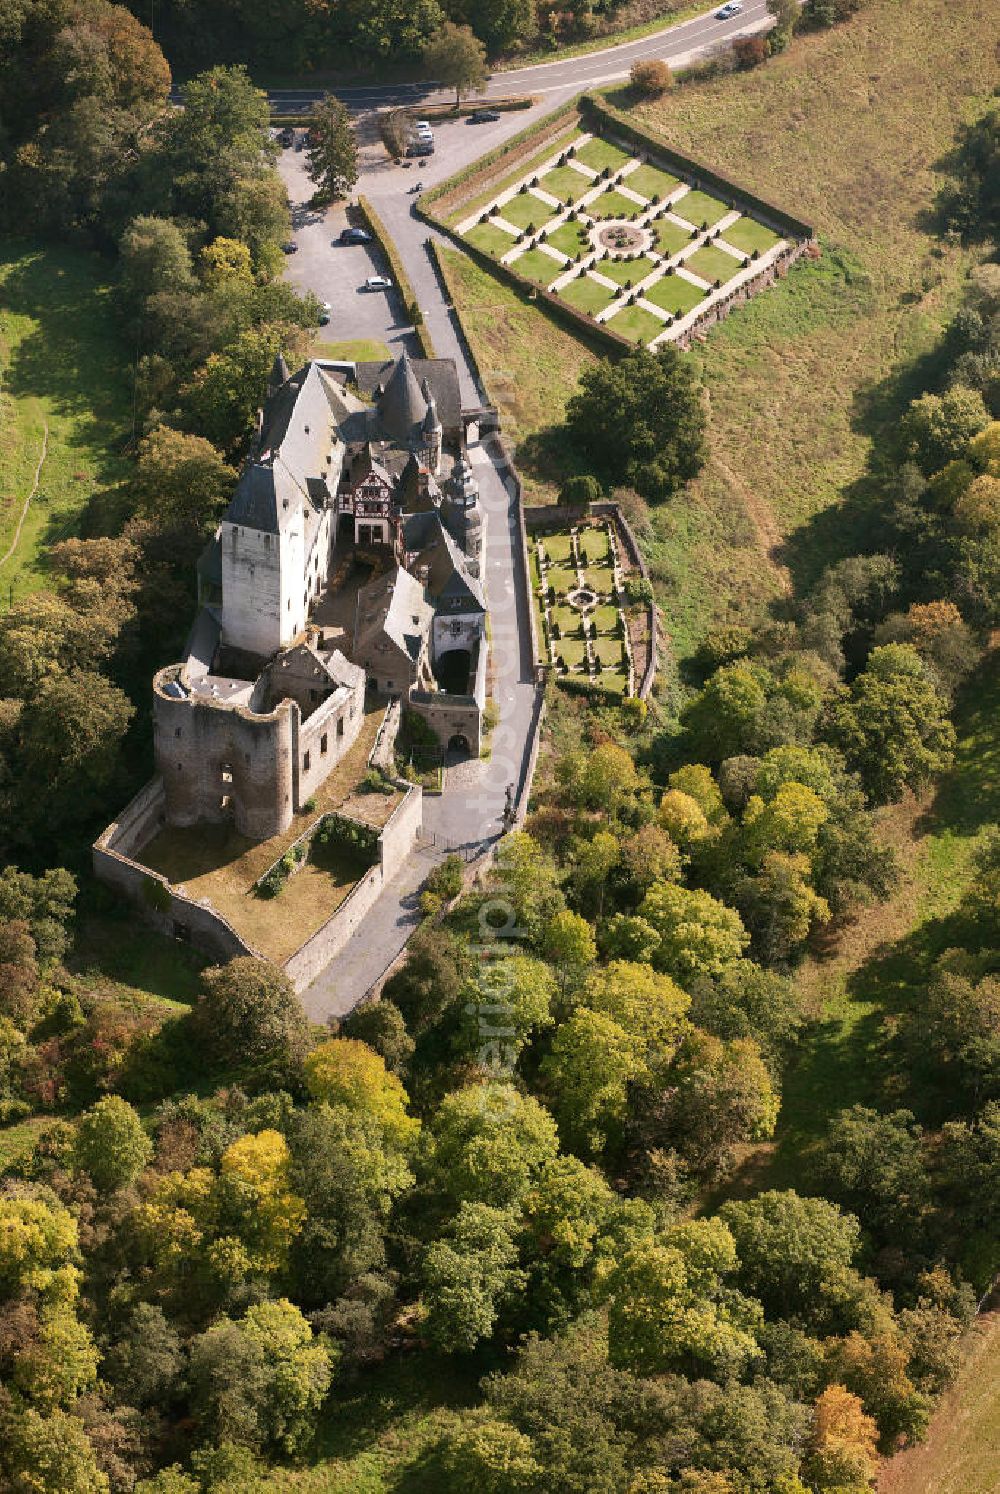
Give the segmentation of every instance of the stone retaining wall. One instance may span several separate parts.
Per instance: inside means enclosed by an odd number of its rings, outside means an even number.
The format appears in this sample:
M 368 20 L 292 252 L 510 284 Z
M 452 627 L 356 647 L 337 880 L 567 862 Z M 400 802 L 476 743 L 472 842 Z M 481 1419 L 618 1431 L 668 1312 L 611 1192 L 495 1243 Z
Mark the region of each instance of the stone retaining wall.
M 283 968 L 297 991 L 303 991 L 344 947 L 378 898 L 386 883 L 391 880 L 412 851 L 422 824 L 422 789 L 410 784 L 404 797 L 382 829 L 379 838 L 379 863 L 368 871 L 356 884 L 345 900 L 320 929 L 284 962 Z
M 94 844 L 92 854 L 94 872 L 99 879 L 124 894 L 139 910 L 143 919 L 164 935 L 188 942 L 211 958 L 223 961 L 246 955 L 257 956 L 257 951 L 247 944 L 225 918 L 209 905 L 195 901 L 171 887 L 166 878 L 141 864 L 135 856 L 165 822 L 165 798 L 162 781 L 157 776 L 139 792 Z

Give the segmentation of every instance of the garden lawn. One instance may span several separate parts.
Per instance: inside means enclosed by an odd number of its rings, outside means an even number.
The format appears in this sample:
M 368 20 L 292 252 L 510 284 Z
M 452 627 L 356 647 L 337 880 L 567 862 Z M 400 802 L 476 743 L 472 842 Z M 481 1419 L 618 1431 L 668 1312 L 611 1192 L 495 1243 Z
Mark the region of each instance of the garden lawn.
M 643 256 L 636 261 L 611 259 L 597 263 L 594 267 L 595 271 L 621 285 L 630 280 L 634 287 L 656 268 L 655 261 Z
M 599 172 L 609 167 L 614 171 L 618 170 L 631 158 L 629 154 L 611 142 L 595 136 L 575 152 L 575 158 L 592 169 Z
M 90 498 L 99 489 L 120 481 L 128 470 L 122 454 L 132 426 L 128 352 L 121 340 L 107 262 L 76 248 L 0 239 L 0 556 L 5 555 L 14 540 L 20 518 L 25 513 L 16 549 L 0 568 L 0 592 L 4 600 L 46 585 L 46 554 L 51 544 L 75 534 Z M 36 493 L 25 510 L 48 427 L 47 450 Z
M 750 217 L 743 216 L 725 229 L 722 235 L 726 242 L 750 255 L 755 248 L 762 254 L 779 242 L 779 235 L 763 224 Z
M 667 219 L 656 221 L 654 226 L 656 247 L 661 254 L 669 258 L 676 254 L 687 245 L 691 243 L 692 239 L 690 231 Z
M 615 299 L 615 293 L 586 273 L 582 278 L 573 279 L 560 288 L 559 295 L 562 300 L 580 310 L 589 313 L 595 313 L 602 310 Z
M 564 596 L 570 591 L 576 589 L 578 583 L 576 570 L 568 565 L 564 567 L 556 566 L 550 566 L 547 572 L 548 584 L 554 588 L 557 597 Z
M 497 178 L 484 188 L 445 212 L 443 220 L 452 226 L 464 221 L 475 212 L 493 203 L 502 192 L 537 174 L 540 167 L 560 154 L 582 133 L 574 123 L 536 151 L 530 152 L 514 162 L 510 170 Z
M 620 335 L 635 343 L 641 341 L 645 345 L 664 330 L 664 322 L 641 306 L 627 306 L 615 313 L 605 324 Z
M 711 228 L 731 210 L 726 203 L 699 190 L 695 189 L 685 194 L 672 206 L 671 210 L 694 226 L 700 227 L 704 224 Z
M 579 534 L 579 545 L 586 553 L 588 567 L 602 566 L 610 556 L 610 548 L 607 530 L 602 526 L 592 526 L 583 527 Z
M 725 251 L 713 245 L 700 248 L 683 261 L 685 267 L 712 284 L 718 279 L 724 284 L 742 269 L 741 262 Z
M 589 202 L 584 211 L 594 219 L 622 219 L 629 220 L 635 215 L 642 211 L 641 206 L 612 188 Z
M 337 361 L 368 361 L 389 360 L 392 356 L 387 345 L 381 341 L 364 339 L 329 341 L 319 340 L 312 346 L 316 357 Z
M 605 670 L 617 670 L 623 663 L 624 653 L 622 640 L 614 637 L 599 637 L 594 642 L 594 652 L 600 658 Z
M 546 532 L 540 537 L 546 554 L 552 562 L 557 564 L 569 560 L 572 554 L 572 540 L 570 534 L 563 532 L 550 533 Z
M 651 200 L 656 195 L 663 199 L 681 185 L 681 180 L 661 169 L 648 164 L 642 164 L 635 171 L 627 174 L 624 179 L 624 185 Z
M 587 673 L 587 650 L 586 641 L 581 638 L 569 637 L 559 639 L 556 644 L 556 650 L 557 656 L 561 656 L 567 668 L 570 673 Z
M 570 165 L 554 168 L 539 178 L 539 186 L 562 201 L 571 199 L 575 202 L 594 185 L 593 179 L 585 173 L 577 170 Z
M 520 229 L 527 231 L 534 225 L 534 230 L 539 230 L 555 216 L 553 209 L 529 191 L 523 194 L 518 194 L 494 210 L 496 215 Z
M 643 292 L 644 298 L 675 316 L 684 316 L 706 298 L 704 292 L 681 276 L 675 274 L 664 276 Z
M 573 257 L 579 252 L 589 252 L 592 247 L 588 236 L 578 223 L 565 222 L 551 232 L 547 238 L 547 243 L 563 252 L 569 257 Z
M 520 274 L 539 284 L 547 285 L 565 271 L 565 265 L 541 249 L 533 248 L 526 251 L 510 262 L 510 266 Z
M 562 638 L 569 638 L 580 635 L 581 613 L 573 607 L 558 604 L 550 610 L 550 615 L 554 623 L 558 625 Z
M 491 223 L 477 224 L 468 231 L 465 236 L 474 246 L 487 253 L 500 257 L 515 245 L 515 238 L 504 229 Z
M 617 608 L 609 604 L 600 604 L 593 612 L 592 617 L 599 635 L 615 635 L 618 627 L 619 613 Z

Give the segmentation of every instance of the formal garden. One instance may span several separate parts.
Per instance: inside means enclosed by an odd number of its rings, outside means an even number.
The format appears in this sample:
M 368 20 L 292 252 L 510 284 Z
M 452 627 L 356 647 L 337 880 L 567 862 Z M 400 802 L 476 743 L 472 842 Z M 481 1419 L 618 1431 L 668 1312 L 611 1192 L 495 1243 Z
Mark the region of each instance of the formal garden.
M 762 272 L 787 252 L 791 242 L 719 190 L 707 190 L 692 170 L 684 177 L 657 159 L 654 148 L 631 147 L 575 127 L 555 139 L 546 155 L 528 160 L 517 175 L 500 176 L 491 194 L 481 195 L 450 216 L 449 226 L 464 241 L 528 281 L 563 300 L 573 310 L 629 340 L 652 347 L 686 337 L 709 310 L 744 288 L 763 288 Z
M 537 531 L 530 538 L 532 582 L 540 659 L 553 670 L 557 679 L 620 696 L 636 693 L 634 661 L 626 615 L 626 563 L 612 524 L 607 521 L 581 520 L 562 529 Z

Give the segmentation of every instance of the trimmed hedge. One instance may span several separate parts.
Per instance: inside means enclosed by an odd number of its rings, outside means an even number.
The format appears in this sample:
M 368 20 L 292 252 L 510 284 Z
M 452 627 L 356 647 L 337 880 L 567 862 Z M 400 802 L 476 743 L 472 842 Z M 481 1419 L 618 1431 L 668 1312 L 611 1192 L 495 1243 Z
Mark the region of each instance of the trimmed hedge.
M 415 332 L 423 358 L 434 359 L 436 355 L 430 335 L 422 320 L 422 316 L 413 288 L 394 243 L 378 215 L 367 198 L 361 194 L 358 199 L 358 206 L 371 232 L 380 245 L 394 277 L 399 291 L 404 301 L 408 317 L 415 314 L 420 320 L 414 319 Z
M 811 239 L 815 237 L 814 227 L 700 162 L 679 152 L 660 138 L 638 128 L 626 116 L 600 97 L 587 93 L 579 101 L 580 112 L 593 116 L 599 129 L 601 125 L 628 142 L 654 154 L 681 171 L 697 178 L 699 185 L 713 187 L 727 198 L 740 202 L 770 218 L 775 225 L 786 230 L 796 239 Z

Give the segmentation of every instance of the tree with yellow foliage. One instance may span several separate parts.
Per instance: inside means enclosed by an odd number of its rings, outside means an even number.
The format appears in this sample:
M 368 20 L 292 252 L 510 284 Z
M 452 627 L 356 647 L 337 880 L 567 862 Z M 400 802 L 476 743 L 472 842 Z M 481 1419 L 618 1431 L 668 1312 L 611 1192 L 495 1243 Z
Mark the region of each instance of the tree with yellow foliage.
M 321 1044 L 308 1055 L 304 1065 L 307 1086 L 314 1099 L 368 1114 L 382 1126 L 386 1138 L 405 1150 L 414 1143 L 419 1131 L 419 1122 L 407 1113 L 408 1096 L 400 1080 L 387 1070 L 383 1059 L 359 1040 L 337 1038 Z

